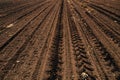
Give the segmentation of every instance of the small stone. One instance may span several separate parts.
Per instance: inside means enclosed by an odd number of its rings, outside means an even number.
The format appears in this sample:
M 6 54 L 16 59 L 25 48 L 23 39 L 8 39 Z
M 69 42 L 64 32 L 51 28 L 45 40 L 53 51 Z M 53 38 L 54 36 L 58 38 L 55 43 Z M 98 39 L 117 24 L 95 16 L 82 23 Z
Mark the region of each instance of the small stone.
M 8 35 L 11 37 L 13 35 Z
M 117 21 L 113 21 L 116 23 L 117 23 Z
M 6 28 L 9 28 L 14 26 L 14 24 L 9 24 L 9 26 L 8 24 Z
M 16 61 L 18 63 L 21 61 Z
M 72 75 L 72 79 L 76 78 L 74 77 L 76 76 Z
M 81 75 L 82 79 L 87 79 L 88 78 L 88 74 L 84 72 L 83 71 Z

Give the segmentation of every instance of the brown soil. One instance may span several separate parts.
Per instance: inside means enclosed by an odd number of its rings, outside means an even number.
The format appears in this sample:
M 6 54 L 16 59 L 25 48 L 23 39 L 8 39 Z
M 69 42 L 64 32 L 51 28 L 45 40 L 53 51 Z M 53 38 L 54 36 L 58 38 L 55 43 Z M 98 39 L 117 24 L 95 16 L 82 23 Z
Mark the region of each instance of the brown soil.
M 0 2 L 0 80 L 116 80 L 120 80 L 120 22 L 120 5 L 119 0 L 109 0 L 111 1 L 103 0 L 98 1 L 94 0 L 28 0 L 11 0 L 7 3 Z M 87 74 L 86 79 L 82 79 L 84 78 L 83 74 Z

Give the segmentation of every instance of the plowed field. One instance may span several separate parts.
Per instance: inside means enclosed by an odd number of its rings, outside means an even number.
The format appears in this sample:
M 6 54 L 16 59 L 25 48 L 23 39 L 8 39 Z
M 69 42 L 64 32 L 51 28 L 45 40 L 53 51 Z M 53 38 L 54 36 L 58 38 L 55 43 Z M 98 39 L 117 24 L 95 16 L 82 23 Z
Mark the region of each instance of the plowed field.
M 0 2 L 0 80 L 120 80 L 120 1 L 118 0 L 60 0 L 31 0 L 27 1 L 23 0 L 14 0 L 8 3 L 4 3 Z

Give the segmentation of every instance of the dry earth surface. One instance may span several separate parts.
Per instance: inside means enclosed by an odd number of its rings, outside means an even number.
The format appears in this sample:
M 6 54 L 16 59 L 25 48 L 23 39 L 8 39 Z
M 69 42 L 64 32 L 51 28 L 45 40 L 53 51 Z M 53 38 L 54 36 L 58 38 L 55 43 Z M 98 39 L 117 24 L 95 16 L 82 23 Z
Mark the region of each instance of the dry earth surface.
M 0 0 L 0 80 L 120 80 L 120 0 Z

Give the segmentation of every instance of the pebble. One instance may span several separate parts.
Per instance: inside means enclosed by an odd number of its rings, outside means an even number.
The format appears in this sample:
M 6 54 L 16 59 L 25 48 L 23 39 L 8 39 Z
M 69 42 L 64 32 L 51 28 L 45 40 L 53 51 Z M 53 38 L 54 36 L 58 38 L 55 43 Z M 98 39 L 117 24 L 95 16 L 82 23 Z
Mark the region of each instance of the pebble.
M 21 61 L 16 61 L 18 63 Z
M 75 78 L 74 74 L 73 76 L 72 74 L 72 80 Z
M 81 75 L 83 79 L 87 79 L 88 78 L 88 74 L 84 72 L 83 71 Z
M 13 35 L 8 35 L 11 37 Z
M 116 23 L 117 23 L 117 21 L 113 21 Z
M 9 26 L 8 24 L 6 28 L 9 28 L 14 26 L 14 24 L 9 24 Z

